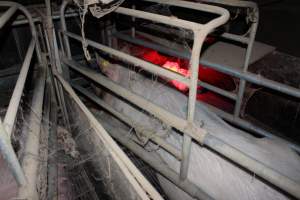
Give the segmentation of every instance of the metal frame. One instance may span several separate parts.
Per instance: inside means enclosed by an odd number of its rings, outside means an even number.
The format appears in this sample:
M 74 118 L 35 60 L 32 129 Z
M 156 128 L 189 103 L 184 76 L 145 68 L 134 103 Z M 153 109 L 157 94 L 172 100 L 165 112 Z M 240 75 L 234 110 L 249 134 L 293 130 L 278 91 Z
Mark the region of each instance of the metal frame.
M 32 17 L 25 7 L 17 3 L 13 2 L 4 1 L 0 1 L 0 7 L 8 7 L 8 9 L 0 18 L 0 26 L 1 28 L 13 17 L 15 12 L 18 10 L 24 14 L 28 21 L 30 26 L 32 37 L 31 41 L 28 48 L 25 58 L 23 62 L 19 76 L 12 95 L 5 117 L 3 122 L 0 123 L 0 148 L 1 152 L 14 176 L 17 182 L 20 186 L 24 186 L 27 184 L 26 171 L 21 166 L 11 144 L 11 137 L 15 123 L 19 106 L 23 91 L 25 83 L 33 55 L 35 50 L 38 60 L 38 64 L 42 65 L 42 61 L 40 47 Z
M 111 81 L 104 76 L 96 73 L 84 67 L 69 58 L 72 56 L 70 54 L 61 59 L 64 64 L 88 78 L 96 82 L 115 93 L 152 114 L 166 123 L 180 131 L 184 134 L 184 140 L 182 148 L 182 154 L 181 167 L 179 177 L 180 182 L 185 181 L 188 170 L 188 166 L 191 142 L 192 138 L 200 143 L 205 145 L 238 164 L 285 191 L 299 198 L 300 196 L 299 184 L 289 178 L 247 155 L 241 151 L 222 141 L 200 128 L 195 126 L 193 122 L 194 118 L 197 84 L 198 86 L 198 70 L 200 51 L 205 38 L 213 30 L 227 21 L 229 17 L 228 11 L 222 8 L 203 4 L 186 2 L 177 0 L 170 1 L 150 0 L 156 2 L 174 5 L 202 11 L 215 13 L 221 16 L 205 24 L 200 24 L 136 10 L 120 7 L 115 10 L 116 13 L 149 20 L 178 27 L 192 30 L 194 34 L 194 44 L 190 59 L 191 71 L 191 75 L 187 78 L 134 57 L 119 51 L 87 39 L 86 41 L 88 45 L 102 51 L 119 58 L 129 63 L 137 65 L 146 70 L 154 74 L 177 80 L 188 85 L 190 89 L 188 107 L 188 114 L 187 119 L 178 118 L 174 115 L 139 96 L 132 93 Z M 69 38 L 79 41 L 83 41 L 81 37 L 73 33 L 68 32 L 65 23 L 64 12 L 68 2 L 66 1 L 62 4 L 61 11 L 62 29 L 61 33 L 64 39 L 62 46 L 65 52 L 72 52 L 69 48 Z M 224 71 L 223 66 L 221 69 Z
M 200 64 L 240 79 L 240 83 L 238 93 L 229 92 L 204 82 L 198 80 L 198 85 L 235 101 L 235 109 L 233 114 L 225 112 L 213 106 L 208 105 L 211 109 L 213 111 L 221 117 L 230 122 L 240 127 L 266 137 L 274 139 L 282 139 L 257 126 L 239 117 L 240 113 L 241 105 L 244 94 L 246 82 L 248 82 L 263 86 L 292 96 L 300 99 L 300 90 L 296 88 L 279 83 L 265 78 L 247 71 L 248 69 L 249 63 L 257 29 L 259 17 L 259 10 L 255 2 L 241 1 L 213 0 L 204 0 L 203 2 L 211 3 L 217 5 L 221 5 L 249 9 L 253 11 L 253 19 L 255 19 L 250 28 L 250 33 L 249 37 L 237 35 L 229 33 L 224 33 L 220 36 L 229 40 L 245 44 L 247 45 L 246 49 L 247 49 L 243 68 L 240 70 L 231 67 L 213 63 L 200 59 Z M 178 57 L 186 59 L 190 59 L 190 53 L 183 51 L 177 51 L 164 46 L 152 43 L 148 41 L 142 40 L 133 36 L 126 35 L 116 31 L 113 36 L 122 40 L 138 45 L 144 46 L 172 56 Z M 300 153 L 300 146 L 291 142 L 286 141 L 292 149 Z M 147 0 L 145 1 L 160 3 L 165 3 L 165 0 Z M 167 1 L 168 5 L 173 5 L 183 7 L 181 4 Z M 134 26 L 130 30 L 135 33 L 136 32 Z M 187 36 L 189 39 L 193 39 L 191 37 Z
M 194 45 L 190 61 L 191 74 L 190 77 L 186 77 L 141 60 L 134 57 L 105 46 L 88 41 L 89 45 L 93 44 L 102 50 L 125 60 L 133 64 L 135 64 L 157 75 L 163 76 L 167 78 L 174 79 L 184 83 L 190 88 L 188 102 L 188 115 L 186 120 L 176 119 L 183 125 L 179 130 L 184 132 L 184 141 L 182 151 L 182 159 L 180 176 L 183 181 L 187 176 L 191 143 L 192 123 L 193 125 L 196 99 L 198 75 L 199 61 L 200 52 L 204 41 L 206 37 L 211 31 L 225 23 L 229 18 L 229 12 L 222 8 L 201 4 L 197 4 L 185 2 L 185 5 L 192 9 L 213 13 L 219 15 L 219 17 L 217 17 L 206 24 L 200 24 L 179 19 L 176 19 L 168 17 L 136 10 L 120 7 L 115 10 L 116 13 L 138 18 L 160 22 L 161 23 L 191 30 L 194 34 Z M 81 40 L 76 35 L 66 32 L 66 25 L 64 17 L 64 12 L 67 4 L 65 0 L 61 8 L 61 14 L 62 28 L 64 39 L 64 45 L 65 45 L 68 58 L 70 59 L 71 53 L 69 46 L 68 36 L 74 39 Z M 174 118 L 176 117 L 168 112 L 168 118 Z M 157 113 L 159 116 L 160 111 L 157 107 Z M 172 126 L 178 127 L 173 122 Z M 166 117 L 162 117 L 166 121 Z

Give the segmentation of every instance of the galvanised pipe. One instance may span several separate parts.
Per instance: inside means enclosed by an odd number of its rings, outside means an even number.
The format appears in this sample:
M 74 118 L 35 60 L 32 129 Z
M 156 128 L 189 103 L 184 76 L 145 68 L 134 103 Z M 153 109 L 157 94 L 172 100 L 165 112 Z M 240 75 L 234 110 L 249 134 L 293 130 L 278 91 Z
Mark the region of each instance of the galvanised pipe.
M 213 149 L 222 155 L 243 167 L 253 172 L 257 175 L 294 196 L 300 199 L 300 184 L 292 180 L 271 168 L 258 161 L 254 159 L 250 156 L 244 153 L 221 140 L 218 139 L 204 130 L 198 127 L 196 127 L 192 124 L 188 124 L 186 120 L 179 118 L 163 109 L 164 108 L 159 107 L 139 96 L 138 96 L 124 88 L 113 82 L 106 77 L 100 74 L 95 73 L 94 71 L 80 66 L 76 63 L 66 59 L 62 61 L 73 69 L 96 82 L 117 94 L 122 97 L 126 99 L 160 119 L 165 122 L 165 123 L 190 136 L 201 144 L 203 144 Z
M 208 104 L 203 102 L 199 102 L 199 103 L 204 105 L 204 106 L 209 108 L 212 111 L 222 118 L 229 122 L 238 126 L 244 129 L 251 131 L 260 135 L 271 139 L 278 140 L 284 143 L 285 143 L 292 149 L 299 153 L 300 153 L 300 149 L 299 145 L 297 145 L 281 138 L 268 132 L 265 130 L 256 126 L 249 122 L 243 119 L 234 117 L 233 115 L 226 112 Z
M 21 69 L 18 80 L 17 81 L 10 101 L 4 120 L 4 125 L 9 138 L 11 137 L 15 122 L 20 102 L 27 77 L 33 54 L 35 48 L 36 42 L 35 38 L 33 38 L 30 43 L 23 63 Z
M 248 70 L 249 65 L 253 47 L 255 40 L 258 24 L 259 18 L 259 14 L 258 9 L 256 6 L 253 11 L 254 13 L 254 19 L 251 19 L 256 21 L 252 22 L 249 40 L 249 44 L 248 42 L 247 47 L 246 53 L 245 60 L 243 68 L 243 72 L 247 72 Z M 239 117 L 243 98 L 246 85 L 246 80 L 242 79 L 240 81 L 238 94 L 234 110 L 234 115 L 235 117 Z
M 187 85 L 190 85 L 189 79 L 179 74 L 160 67 L 161 66 L 158 66 L 135 57 L 119 51 L 114 49 L 95 42 L 90 40 L 86 39 L 86 41 L 88 45 L 115 56 L 130 63 L 135 65 L 140 66 L 148 71 L 161 76 L 166 77 L 173 80 L 176 80 L 183 83 Z M 82 37 L 73 33 L 67 32 L 62 32 L 64 35 L 69 37 L 78 41 L 82 41 Z
M 173 56 L 182 58 L 182 57 L 186 59 L 190 59 L 190 54 L 189 54 L 186 52 L 182 52 L 178 51 L 153 43 L 136 38 L 133 38 L 122 33 L 115 33 L 114 36 L 122 40 L 138 45 L 143 46 L 156 50 L 165 54 Z M 209 84 L 198 80 L 198 85 L 203 87 L 207 89 L 217 93 L 234 100 L 237 98 L 237 95 L 231 92 L 229 92 Z
M 192 197 L 197 199 L 200 200 L 210 200 L 214 199 L 210 196 L 204 191 L 196 185 L 188 180 L 189 179 L 182 180 L 177 172 L 176 172 L 169 168 L 167 164 L 161 159 L 159 155 L 155 154 L 154 153 L 145 151 L 144 149 L 132 141 L 127 137 L 123 136 L 127 134 L 122 130 L 115 131 L 115 129 L 108 123 L 103 120 L 99 121 L 109 133 L 109 134 L 113 137 L 123 145 L 129 149 L 141 159 L 148 164 L 160 174 L 166 178 L 187 193 Z M 99 117 L 98 120 L 100 119 Z
M 36 42 L 36 52 L 39 64 L 42 65 L 42 60 L 41 51 L 38 39 L 38 36 L 35 27 L 33 19 L 31 15 L 27 9 L 23 6 L 20 4 L 14 2 L 4 1 L 0 1 L 0 7 L 11 7 L 15 6 L 24 14 L 27 19 L 29 23 L 32 36 L 32 38 L 34 38 Z
M 139 133 L 143 135 L 148 138 L 152 141 L 157 144 L 168 152 L 170 153 L 179 160 L 181 160 L 181 154 L 179 150 L 171 145 L 167 143 L 160 137 L 156 135 L 154 130 L 143 130 L 142 126 L 134 122 L 129 118 L 125 115 L 119 112 L 113 108 L 105 102 L 99 98 L 99 97 L 88 91 L 84 88 L 76 84 L 72 83 L 71 82 L 72 87 L 88 98 L 101 107 L 106 110 L 119 119 L 124 122 L 131 127 L 132 127 Z
M 0 151 L 4 159 L 7 163 L 7 165 L 11 171 L 17 182 L 19 186 L 21 186 L 26 185 L 27 181 L 25 176 L 14 150 L 11 144 L 11 142 L 10 137 L 9 137 L 1 120 L 0 118 Z
M 70 60 L 66 58 L 62 58 L 62 62 L 68 66 L 72 69 L 87 77 L 101 85 L 133 103 L 143 109 L 149 113 L 154 114 L 158 118 L 168 125 L 174 127 L 183 133 L 188 134 L 197 141 L 201 144 L 207 131 L 198 127 L 193 126 L 193 124 L 189 124 L 186 120 L 178 117 L 162 108 L 147 100 L 142 97 L 135 94 L 122 87 L 116 83 L 112 81 L 103 75 L 87 68 L 83 67 L 74 61 Z
M 229 67 L 207 62 L 203 60 L 199 62 L 206 66 L 217 70 L 227 74 L 244 78 L 247 77 L 248 82 L 252 82 L 248 80 L 254 80 L 255 83 L 259 83 L 255 81 L 256 80 L 262 82 L 268 81 L 267 85 L 274 85 L 270 88 L 276 87 L 276 84 L 282 85 L 283 87 L 292 88 L 283 84 L 267 79 L 249 72 L 243 72 L 242 70 L 238 71 L 233 69 Z M 260 135 L 270 138 L 274 138 L 282 140 L 276 136 L 248 122 L 242 119 L 235 117 L 231 114 L 225 112 L 215 108 L 216 107 L 209 106 L 211 110 L 218 114 L 218 115 L 226 120 L 250 131 L 252 131 Z M 141 40 L 137 38 L 134 39 L 121 33 L 115 33 L 116 37 L 129 42 L 132 43 L 150 48 L 166 54 L 172 56 L 188 59 L 190 58 L 190 53 L 181 51 L 176 51 L 171 49 L 167 49 L 166 47 L 145 41 Z M 235 100 L 237 97 L 237 95 L 231 92 L 224 91 L 221 89 L 215 87 L 209 88 L 210 84 L 204 85 L 198 82 L 199 85 L 210 90 L 229 98 Z M 291 148 L 300 153 L 300 147 L 297 145 L 287 141 L 285 141 Z M 295 87 L 293 91 L 298 91 Z M 221 70 L 224 69 L 225 71 Z
M 7 22 L 14 14 L 17 10 L 17 6 L 15 5 L 11 7 L 2 15 L 1 14 L 0 21 L 0 30 Z
M 94 129 L 98 138 L 103 142 L 105 146 L 112 156 L 112 157 L 116 162 L 119 166 L 121 170 L 128 179 L 128 180 L 136 190 L 136 192 L 142 196 L 142 199 L 151 199 L 160 200 L 164 199 L 161 196 L 154 188 L 145 178 L 132 162 L 130 160 L 127 156 L 109 135 L 106 131 L 84 104 L 82 102 L 70 85 L 62 76 L 57 73 L 54 74 L 64 89 L 76 103 L 88 119 L 92 128 Z M 147 191 L 147 196 L 146 194 Z
M 27 179 L 27 184 L 19 188 L 18 195 L 18 199 L 22 199 L 39 200 L 39 197 L 37 191 L 37 176 L 39 163 L 41 162 L 39 157 L 40 141 L 40 137 L 42 117 L 44 94 L 46 74 L 46 70 L 44 67 L 40 67 L 39 70 L 38 78 L 35 85 L 31 106 L 31 112 L 29 118 L 28 133 L 25 145 L 24 153 L 24 157 L 22 161 L 22 167 L 24 171 L 25 176 Z

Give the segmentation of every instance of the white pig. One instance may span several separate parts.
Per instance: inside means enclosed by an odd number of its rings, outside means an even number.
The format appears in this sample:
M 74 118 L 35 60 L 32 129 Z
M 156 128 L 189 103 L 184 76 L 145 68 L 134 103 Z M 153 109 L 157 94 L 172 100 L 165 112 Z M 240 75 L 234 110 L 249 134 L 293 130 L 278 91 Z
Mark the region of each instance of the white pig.
M 216 199 L 233 200 L 239 200 L 243 199 L 250 200 L 287 199 L 289 198 L 270 185 L 255 176 L 256 175 L 245 171 L 236 165 L 221 157 L 210 150 L 202 147 L 198 144 L 193 142 L 191 152 L 190 163 L 188 175 L 188 179 L 204 190 L 211 196 Z M 209 111 L 197 102 L 195 114 L 195 124 L 204 128 L 211 134 L 229 144 L 251 156 L 255 159 L 291 178 L 300 183 L 300 157 L 285 144 L 281 141 L 275 141 L 265 138 L 256 138 L 242 131 L 231 126 Z M 119 65 L 110 64 L 101 69 L 109 78 L 123 87 L 138 95 L 143 97 L 167 110 L 181 118 L 186 118 L 187 112 L 187 96 L 166 85 L 154 80 L 153 77 L 147 77 Z M 127 116 L 132 120 L 142 125 L 146 128 L 153 129 L 169 143 L 181 150 L 183 136 L 172 130 L 165 128 L 160 121 L 140 111 L 114 96 L 110 96 L 107 101 L 117 110 Z M 160 183 L 170 199 L 175 200 L 192 199 L 192 198 L 159 175 Z M 180 165 L 179 161 L 162 149 L 160 148 L 156 151 L 168 165 L 172 169 L 179 173 Z

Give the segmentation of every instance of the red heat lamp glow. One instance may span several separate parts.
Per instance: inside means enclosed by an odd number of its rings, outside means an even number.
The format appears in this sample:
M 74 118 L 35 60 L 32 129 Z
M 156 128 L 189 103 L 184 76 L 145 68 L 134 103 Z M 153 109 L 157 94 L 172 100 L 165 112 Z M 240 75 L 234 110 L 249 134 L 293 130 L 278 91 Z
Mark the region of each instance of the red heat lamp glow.
M 168 57 L 160 54 L 158 52 L 151 49 L 143 48 L 142 52 L 145 52 L 139 57 L 144 60 L 160 66 L 188 77 L 189 73 L 188 67 L 190 63 L 186 60 L 172 57 Z M 228 91 L 233 91 L 236 87 L 234 82 L 231 76 L 222 73 L 212 69 L 206 67 L 201 65 L 199 65 L 198 79 L 202 81 Z M 229 112 L 233 111 L 233 105 L 232 101 L 217 94 L 213 92 L 205 90 L 199 86 L 198 89 L 197 99 L 199 100 L 217 107 Z M 169 83 L 174 87 L 183 93 L 188 94 L 188 87 L 184 84 L 178 81 L 174 80 L 170 80 Z

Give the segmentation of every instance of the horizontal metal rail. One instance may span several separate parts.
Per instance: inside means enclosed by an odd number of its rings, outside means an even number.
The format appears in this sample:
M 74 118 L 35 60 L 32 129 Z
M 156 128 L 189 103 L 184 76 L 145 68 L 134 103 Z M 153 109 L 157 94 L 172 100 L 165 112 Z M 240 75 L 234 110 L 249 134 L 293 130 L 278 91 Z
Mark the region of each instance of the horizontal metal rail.
M 62 62 L 74 70 L 89 78 L 122 97 L 142 108 L 146 111 L 154 115 L 158 118 L 163 121 L 167 124 L 190 136 L 200 143 L 203 141 L 203 137 L 206 133 L 206 131 L 202 129 L 197 127 L 193 127 L 192 124 L 188 124 L 187 120 L 178 117 L 149 101 L 131 92 L 110 80 L 106 77 L 94 71 L 84 67 L 72 60 L 69 60 L 65 58 L 62 58 Z
M 189 59 L 190 57 L 190 53 L 183 51 L 178 51 L 156 44 L 146 41 L 142 40 L 138 38 L 137 37 L 133 38 L 125 34 L 121 33 L 116 33 L 112 36 L 114 36 L 119 39 L 138 45 L 153 49 L 165 54 L 181 58 Z M 198 85 L 203 87 L 207 89 L 222 95 L 228 98 L 235 100 L 237 99 L 237 95 L 231 92 L 226 91 L 222 89 L 216 87 L 210 84 L 200 81 L 198 81 Z
M 127 54 L 114 49 L 106 46 L 87 39 L 86 41 L 88 45 L 108 53 L 137 66 L 141 66 L 143 69 L 147 69 L 147 71 L 149 71 L 157 75 L 171 79 L 176 80 L 189 86 L 190 82 L 188 78 L 183 76 L 179 74 L 166 69 L 162 68 L 161 67 L 145 61 L 137 58 L 133 56 Z M 63 34 L 66 35 L 70 38 L 77 40 L 77 41 L 81 41 L 82 38 L 78 35 L 73 33 L 67 32 Z
M 13 5 L 15 6 L 10 7 L 5 13 L 1 15 L 0 20 L 0 29 L 8 22 L 15 13 L 17 10 L 17 5 Z
M 101 107 L 109 112 L 119 119 L 124 122 L 128 125 L 133 128 L 140 134 L 144 136 L 166 150 L 166 151 L 170 153 L 176 158 L 180 161 L 182 159 L 180 150 L 177 149 L 171 145 L 165 142 L 165 140 L 158 136 L 156 134 L 154 130 L 144 130 L 141 125 L 140 125 L 133 121 L 125 115 L 119 112 L 113 108 L 94 94 L 90 92 L 84 88 L 76 84 L 71 83 L 72 87 L 91 100 Z
M 200 200 L 210 200 L 214 199 L 210 196 L 204 191 L 196 185 L 188 180 L 189 179 L 183 180 L 180 179 L 179 174 L 172 169 L 162 160 L 160 156 L 159 156 L 153 152 L 148 152 L 144 149 L 135 143 L 129 138 L 128 137 L 124 137 L 125 133 L 123 132 L 124 130 L 117 131 L 108 123 L 103 120 L 100 121 L 104 127 L 116 140 L 129 149 L 141 159 L 163 176 L 180 188 L 192 197 L 197 199 Z

